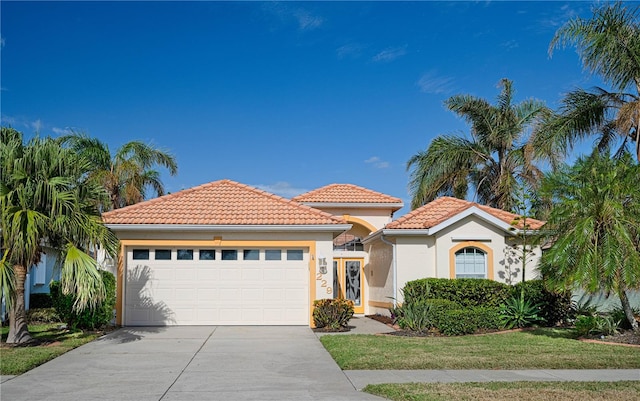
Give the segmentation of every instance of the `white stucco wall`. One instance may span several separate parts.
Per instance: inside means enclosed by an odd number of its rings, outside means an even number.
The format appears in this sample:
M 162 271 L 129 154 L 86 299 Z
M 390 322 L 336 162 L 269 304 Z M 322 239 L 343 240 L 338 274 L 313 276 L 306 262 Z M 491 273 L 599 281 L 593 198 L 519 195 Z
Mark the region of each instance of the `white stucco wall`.
M 398 302 L 403 302 L 401 290 L 407 282 L 421 278 L 430 277 L 435 277 L 436 271 L 436 244 L 433 237 L 423 236 L 400 236 L 396 238 L 397 277 Z
M 393 303 L 393 250 L 391 246 L 380 241 L 376 241 L 366 246 L 368 253 L 368 262 L 365 266 L 365 282 L 367 290 L 367 295 L 365 307 L 365 314 L 376 314 L 389 315 L 387 307 L 370 305 L 372 301 L 374 304 L 381 303 L 385 304 Z
M 520 241 L 511 239 L 513 235 L 475 216 L 469 216 L 436 233 L 437 265 L 436 278 L 452 278 L 450 268 L 450 253 L 452 248 L 465 244 L 470 245 L 477 244 L 479 248 L 486 247 L 490 248 L 493 252 L 492 264 L 493 268 L 493 274 L 488 276 L 489 279 L 511 284 L 521 281 L 522 262 L 518 255 L 522 252 L 515 252 L 511 245 Z M 536 268 L 540 255 L 540 249 L 536 248 L 534 255 L 529 256 L 527 263 L 526 279 L 531 279 L 537 276 Z
M 487 278 L 515 285 L 522 280 L 522 270 L 521 251 L 515 250 L 512 245 L 519 244 L 520 240 L 508 232 L 476 216 L 472 215 L 441 230 L 434 235 L 409 235 L 387 236 L 387 239 L 395 242 L 396 252 L 398 302 L 402 302 L 401 289 L 410 281 L 423 278 L 451 278 L 451 259 L 452 249 L 470 245 L 491 249 L 493 274 Z M 376 272 L 391 264 L 391 247 L 376 239 L 367 245 L 369 252 L 369 268 Z M 374 300 L 393 292 L 391 267 L 385 281 L 368 280 L 370 299 Z M 526 280 L 538 278 L 537 266 L 541 255 L 540 247 L 536 247 L 528 257 L 526 267 Z

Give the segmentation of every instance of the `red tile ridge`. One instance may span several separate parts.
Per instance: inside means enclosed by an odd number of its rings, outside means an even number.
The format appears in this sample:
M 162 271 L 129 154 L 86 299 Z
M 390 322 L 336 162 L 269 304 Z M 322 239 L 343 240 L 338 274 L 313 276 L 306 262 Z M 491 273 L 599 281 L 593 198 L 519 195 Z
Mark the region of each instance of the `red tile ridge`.
M 293 197 L 292 199 L 299 202 L 320 203 L 398 203 L 402 203 L 402 199 L 353 184 L 345 184 L 333 183 L 307 192 Z M 348 190 L 362 193 L 363 192 L 370 196 L 378 198 L 374 201 L 364 199 L 360 201 L 338 199 L 340 195 L 329 194 L 333 191 L 344 191 Z M 357 197 L 358 193 L 351 193 L 353 194 L 341 195 L 344 196 L 351 195 Z M 336 200 L 326 199 L 327 197 L 330 198 L 335 195 Z
M 472 207 L 476 207 L 483 211 L 504 222 L 511 225 L 519 215 L 499 209 L 458 198 L 448 197 L 445 196 L 428 203 L 387 224 L 385 228 L 391 229 L 398 228 L 400 229 L 431 228 Z M 541 228 L 546 222 L 531 218 L 527 218 L 527 222 L 530 228 L 535 230 Z M 442 211 L 438 207 L 446 207 L 446 203 L 452 203 L 458 206 L 450 205 L 452 209 Z M 514 227 L 521 227 L 523 224 L 515 224 Z M 431 212 L 436 216 L 427 216 Z M 410 220 L 419 220 L 413 224 Z

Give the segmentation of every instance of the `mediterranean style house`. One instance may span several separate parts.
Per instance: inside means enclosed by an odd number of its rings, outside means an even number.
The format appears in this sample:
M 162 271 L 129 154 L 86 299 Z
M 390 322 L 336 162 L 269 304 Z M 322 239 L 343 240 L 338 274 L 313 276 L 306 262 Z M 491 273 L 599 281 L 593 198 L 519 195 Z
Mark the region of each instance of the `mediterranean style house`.
M 393 214 L 404 206 L 401 199 L 351 184 L 332 184 L 288 199 L 230 180 L 220 180 L 103 214 L 104 223 L 116 233 L 121 242 L 120 258 L 112 265 L 117 278 L 116 324 L 128 325 L 312 325 L 312 304 L 315 299 L 341 297 L 353 300 L 356 314 L 388 314 L 388 308 L 401 299 L 401 290 L 407 281 L 428 277 L 451 278 L 485 278 L 511 283 L 521 281 L 521 239 L 544 225 L 541 221 L 528 219 L 526 228 L 511 213 L 459 199 L 442 197 L 395 220 Z M 541 250 L 535 248 L 527 263 L 527 279 L 534 276 Z

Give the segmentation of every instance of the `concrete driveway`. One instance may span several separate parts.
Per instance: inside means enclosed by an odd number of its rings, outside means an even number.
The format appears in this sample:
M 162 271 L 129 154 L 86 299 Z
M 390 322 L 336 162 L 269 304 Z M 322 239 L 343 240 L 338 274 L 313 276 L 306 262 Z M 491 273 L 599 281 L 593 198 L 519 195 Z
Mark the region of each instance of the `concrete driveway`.
M 381 400 L 380 398 L 356 391 L 353 385 L 324 349 L 312 331 L 308 327 L 202 326 L 158 328 L 125 328 L 78 348 L 28 372 L 3 383 L 0 387 L 0 398 L 8 400 L 141 400 L 333 400 Z

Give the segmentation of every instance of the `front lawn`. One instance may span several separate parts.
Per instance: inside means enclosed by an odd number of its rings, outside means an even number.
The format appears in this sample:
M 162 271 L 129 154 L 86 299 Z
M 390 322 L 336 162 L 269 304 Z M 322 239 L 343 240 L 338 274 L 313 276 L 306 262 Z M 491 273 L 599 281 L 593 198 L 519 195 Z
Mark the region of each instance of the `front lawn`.
M 410 369 L 575 369 L 640 368 L 640 349 L 620 346 L 586 343 L 575 340 L 574 330 L 564 329 L 537 329 L 530 331 L 485 335 L 450 337 L 407 337 L 380 335 L 323 336 L 320 340 L 343 370 Z
M 5 375 L 18 375 L 36 367 L 69 351 L 93 340 L 103 333 L 95 332 L 72 331 L 64 329 L 59 329 L 60 323 L 48 323 L 50 324 L 29 325 L 29 330 L 34 339 L 42 341 L 42 345 L 30 346 L 10 346 L 4 343 L 8 333 L 8 327 L 2 327 L 1 333 L 3 342 L 0 348 L 0 374 Z
M 487 401 L 536 400 L 544 401 L 619 400 L 640 400 L 640 381 L 625 382 L 523 382 L 461 383 L 417 383 L 369 385 L 363 391 L 397 401 L 449 401 L 464 400 Z

